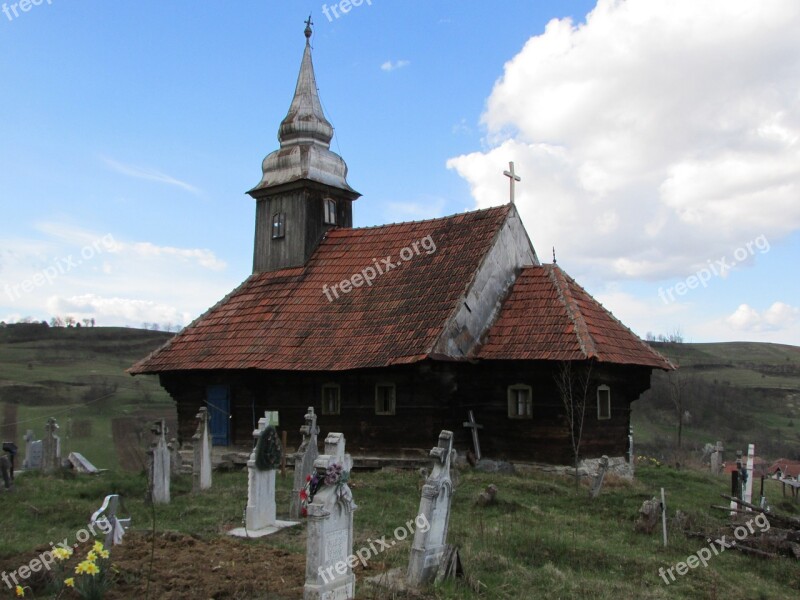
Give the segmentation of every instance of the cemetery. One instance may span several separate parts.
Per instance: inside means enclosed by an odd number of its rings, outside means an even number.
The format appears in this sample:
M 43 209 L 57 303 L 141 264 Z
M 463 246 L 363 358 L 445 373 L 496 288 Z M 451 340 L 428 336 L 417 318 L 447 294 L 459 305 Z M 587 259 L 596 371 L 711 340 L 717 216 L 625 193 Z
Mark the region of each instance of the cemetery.
M 309 17 L 295 95 L 279 131 L 280 147 L 263 159 L 261 182 L 249 192 L 256 210 L 253 271 L 242 284 L 182 331 L 145 348 L 126 369 L 141 397 L 96 421 L 90 413 L 116 392 L 116 383 L 87 380 L 80 419 L 59 413 L 16 416 L 32 386 L 12 394 L 0 458 L 3 535 L 0 541 L 0 597 L 325 600 L 386 599 L 440 600 L 528 598 L 660 599 L 669 598 L 789 598 L 800 589 L 800 465 L 786 459 L 768 465 L 756 444 L 715 432 L 701 453 L 680 446 L 684 420 L 692 417 L 675 398 L 679 431 L 676 452 L 637 456 L 632 408 L 659 378 L 680 377 L 677 365 L 627 328 L 556 263 L 541 263 L 515 204 L 515 186 L 522 181 L 512 162 L 497 174 L 509 178 L 508 204 L 429 220 L 353 229 L 353 204 L 361 195 L 349 186 L 345 161 L 330 149 L 334 129 L 323 113 L 312 62 L 312 22 Z M 413 239 L 437 241 L 410 266 L 384 276 L 336 302 L 320 293 L 330 283 L 356 281 L 350 267 L 368 265 L 373 256 L 401 256 Z M 164 404 L 149 404 L 150 394 L 160 393 Z M 102 435 L 85 435 L 102 424 Z
M 42 598 L 58 595 L 57 566 L 34 573 L 28 567 L 54 543 L 75 544 L 72 567 L 98 540 L 109 553 L 117 575 L 105 581 L 104 598 L 154 597 L 279 598 L 537 598 L 529 590 L 545 588 L 562 597 L 578 597 L 589 580 L 600 598 L 661 598 L 662 577 L 668 577 L 669 597 L 692 598 L 713 588 L 728 597 L 782 597 L 800 576 L 800 523 L 792 496 L 781 496 L 779 486 L 791 481 L 785 472 L 762 480 L 754 475 L 755 448 L 734 458 L 737 470 L 732 478 L 718 472 L 726 451 L 720 442 L 711 445 L 711 459 L 705 468 L 677 470 L 637 456 L 634 480 L 610 471 L 607 456 L 575 486 L 571 473 L 516 465 L 513 472 L 485 472 L 470 465 L 465 456 L 477 448 L 456 448 L 453 433 L 445 430 L 432 443 L 425 469 L 358 468 L 347 451 L 346 435 L 324 431 L 324 423 L 310 406 L 300 432 L 303 442 L 295 449 L 282 447 L 278 414 L 266 412 L 253 432 L 253 448 L 245 468 L 202 474 L 214 460 L 207 439 L 207 414 L 200 410 L 190 461 L 176 474 L 171 467 L 170 432 L 163 419 L 153 423 L 144 453 L 148 456 L 146 474 L 76 468 L 88 462 L 78 451 L 68 460 L 55 460 L 56 438 L 42 445 L 52 456 L 45 461 L 30 430 L 21 457 L 7 444 L 5 456 L 18 460 L 13 489 L 0 496 L 7 517 L 0 572 Z M 675 578 L 685 556 L 704 555 L 705 537 L 738 539 L 748 521 L 762 524 L 735 549 L 715 556 L 708 567 Z M 40 430 L 57 435 L 58 421 L 48 418 Z M 479 446 L 481 431 L 464 424 Z M 641 507 L 642 497 L 656 496 Z M 0 597 L 12 597 L 8 586 Z M 720 495 L 732 506 L 719 505 Z

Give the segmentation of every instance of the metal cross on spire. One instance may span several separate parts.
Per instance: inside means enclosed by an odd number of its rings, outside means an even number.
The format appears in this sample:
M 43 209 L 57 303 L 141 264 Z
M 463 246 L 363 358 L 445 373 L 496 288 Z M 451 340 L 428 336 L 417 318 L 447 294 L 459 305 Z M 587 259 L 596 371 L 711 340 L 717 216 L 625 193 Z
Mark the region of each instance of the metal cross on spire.
M 305 21 L 306 27 L 304 33 L 307 40 L 310 40 L 310 38 L 312 34 L 312 27 L 313 23 L 311 15 L 309 15 L 309 17 L 307 21 Z
M 513 161 L 509 163 L 509 171 L 504 171 L 504 175 L 510 179 L 510 201 L 513 205 L 515 201 L 515 183 L 521 181 L 521 177 L 515 173 L 515 166 Z

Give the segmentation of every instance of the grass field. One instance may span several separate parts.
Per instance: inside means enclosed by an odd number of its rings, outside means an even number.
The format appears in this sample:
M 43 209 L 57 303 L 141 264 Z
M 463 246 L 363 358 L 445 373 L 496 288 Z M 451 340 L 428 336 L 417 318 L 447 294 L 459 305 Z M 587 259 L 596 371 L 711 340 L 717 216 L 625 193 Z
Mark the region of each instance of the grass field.
M 0 328 L 0 436 L 3 441 L 14 441 L 22 450 L 25 432 L 30 429 L 39 440 L 48 417 L 55 417 L 59 423 L 63 458 L 73 451 L 81 452 L 99 468 L 116 468 L 118 463 L 111 433 L 111 418 L 171 411 L 174 405 L 155 377 L 130 377 L 125 370 L 169 339 L 171 334 L 160 332 L 120 328 Z
M 652 535 L 634 533 L 633 526 L 640 504 L 665 488 L 671 518 L 677 509 L 687 514 L 692 530 L 713 533 L 725 525 L 726 517 L 708 506 L 720 502 L 719 494 L 727 490 L 727 481 L 702 474 L 654 467 L 640 467 L 636 482 L 610 481 L 598 499 L 591 501 L 584 487 L 576 491 L 571 479 L 542 474 L 496 475 L 462 472 L 453 500 L 449 540 L 458 546 L 471 585 L 456 581 L 426 592 L 423 597 L 453 600 L 524 598 L 664 599 L 669 598 L 772 599 L 796 597 L 800 584 L 800 563 L 787 558 L 764 560 L 729 551 L 712 558 L 707 567 L 698 567 L 668 586 L 659 576 L 659 567 L 669 568 L 706 545 L 702 540 L 687 538 L 676 526 L 670 524 L 668 548 L 663 547 L 659 530 Z M 121 492 L 136 529 L 144 532 L 151 528 L 151 514 L 142 499 L 146 481 L 140 476 L 109 472 L 102 475 L 65 478 L 21 475 L 16 493 L 1 496 L 6 526 L 0 546 L 0 565 L 4 570 L 25 562 L 36 548 L 64 538 L 72 539 L 107 492 Z M 213 490 L 192 496 L 188 476 L 173 484 L 173 503 L 156 509 L 156 530 L 181 532 L 203 539 L 218 539 L 225 531 L 240 524 L 246 497 L 246 473 L 215 474 Z M 390 540 L 394 530 L 416 515 L 421 480 L 415 472 L 355 473 L 352 488 L 358 508 L 355 514 L 355 550 L 384 535 Z M 281 549 L 296 556 L 301 571 L 305 545 L 304 527 L 296 527 L 257 541 L 241 542 Z M 381 569 L 407 566 L 410 541 L 406 539 L 377 557 Z M 474 503 L 478 493 L 491 482 L 499 487 L 499 505 L 481 509 Z M 291 479 L 278 477 L 277 500 L 280 514 L 288 508 Z M 156 558 L 158 577 L 181 577 L 164 557 Z M 393 598 L 383 591 L 369 591 L 359 579 L 357 598 Z M 126 580 L 147 577 L 146 573 L 122 573 Z M 204 556 L 196 556 L 196 565 L 207 564 Z M 780 509 L 793 511 L 793 504 L 782 503 Z M 270 569 L 266 563 L 252 568 Z M 261 596 L 214 596 L 247 598 Z

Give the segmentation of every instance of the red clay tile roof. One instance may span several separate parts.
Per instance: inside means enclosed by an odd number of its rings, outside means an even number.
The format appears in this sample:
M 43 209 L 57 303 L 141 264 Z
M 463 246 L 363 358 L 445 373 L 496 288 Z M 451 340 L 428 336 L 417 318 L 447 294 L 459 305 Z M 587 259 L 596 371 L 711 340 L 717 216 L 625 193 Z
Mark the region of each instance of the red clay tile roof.
M 647 366 L 665 369 L 674 368 L 669 361 L 654 350 L 620 322 L 570 277 L 555 264 L 525 267 L 516 281 L 495 322 L 490 329 L 477 353 L 477 358 L 512 360 L 578 360 L 595 359 L 599 362 Z
M 236 369 L 303 370 L 342 370 L 410 363 L 427 357 L 469 285 L 510 211 L 509 205 L 432 220 L 368 228 L 331 230 L 304 267 L 252 275 L 228 296 L 150 356 L 134 365 L 128 372 L 134 374 L 189 370 Z M 398 263 L 401 251 L 429 235 L 437 247 L 430 255 L 424 249 L 397 268 L 377 277 L 371 286 L 358 287 L 329 303 L 322 286 L 333 286 L 387 257 Z
M 780 470 L 783 476 L 786 477 L 798 478 L 800 475 L 800 462 L 782 458 L 777 460 L 769 467 L 768 472 L 771 476 L 773 474 L 778 470 Z

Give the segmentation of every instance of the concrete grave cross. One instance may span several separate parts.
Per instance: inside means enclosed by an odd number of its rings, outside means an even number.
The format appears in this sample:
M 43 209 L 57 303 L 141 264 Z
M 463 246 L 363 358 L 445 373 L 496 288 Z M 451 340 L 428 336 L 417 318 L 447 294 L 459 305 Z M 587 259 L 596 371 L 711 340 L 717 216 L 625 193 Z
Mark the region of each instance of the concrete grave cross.
M 212 483 L 212 474 L 211 453 L 212 439 L 209 424 L 209 415 L 206 407 L 201 407 L 196 417 L 198 420 L 198 426 L 193 438 L 193 450 L 194 454 L 193 467 L 193 491 L 197 492 L 211 488 Z
M 447 536 L 452 495 L 452 484 L 450 474 L 450 465 L 453 452 L 453 433 L 444 429 L 440 434 L 437 446 L 430 451 L 433 461 L 431 473 L 423 487 L 417 520 L 424 518 L 429 527 L 416 529 L 407 574 L 407 582 L 414 588 L 431 582 L 435 577 L 447 546 Z
M 59 467 L 60 457 L 60 439 L 57 433 L 59 426 L 56 421 L 56 419 L 51 417 L 47 421 L 45 428 L 45 434 L 42 441 L 43 445 L 42 468 L 47 473 L 52 473 Z
M 170 461 L 170 453 L 166 439 L 167 428 L 163 419 L 154 424 L 151 430 L 155 437 L 148 452 L 149 498 L 154 504 L 170 504 L 170 478 L 171 474 Z
M 119 495 L 114 494 L 105 497 L 104 501 L 100 508 L 93 514 L 90 520 L 91 525 L 98 525 L 106 534 L 104 545 L 108 548 L 122 543 L 122 539 L 126 531 L 130 526 L 131 522 L 131 518 L 119 518 L 118 514 L 120 499 Z
M 716 445 L 713 448 L 710 459 L 711 469 L 712 474 L 719 475 L 722 471 L 722 460 L 724 448 L 721 441 L 717 441 Z
M 346 480 L 326 481 L 325 474 L 330 465 L 342 465 L 343 473 L 349 471 L 352 465 L 349 455 L 345 454 L 345 439 L 342 433 L 330 433 L 325 440 L 325 454 L 318 457 L 313 466 L 323 481 L 321 486 L 308 506 L 308 520 L 306 576 L 303 596 L 303 600 L 350 600 L 355 598 L 355 581 L 353 553 L 353 512 L 357 508 Z
M 469 409 L 468 416 L 469 420 L 463 423 L 464 428 L 471 429 L 475 455 L 477 460 L 482 460 L 478 434 L 478 429 L 482 429 L 484 425 L 477 424 L 474 417 L 473 411 Z
M 295 519 L 299 518 L 302 510 L 302 502 L 300 498 L 300 492 L 306 487 L 306 479 L 313 473 L 314 463 L 318 457 L 317 438 L 319 431 L 317 424 L 317 418 L 313 407 L 308 407 L 308 411 L 305 416 L 305 424 L 299 429 L 302 436 L 302 442 L 294 457 L 294 473 L 293 490 L 290 505 L 290 518 Z

